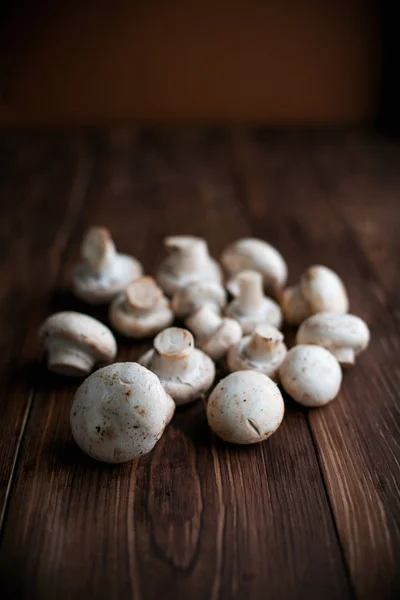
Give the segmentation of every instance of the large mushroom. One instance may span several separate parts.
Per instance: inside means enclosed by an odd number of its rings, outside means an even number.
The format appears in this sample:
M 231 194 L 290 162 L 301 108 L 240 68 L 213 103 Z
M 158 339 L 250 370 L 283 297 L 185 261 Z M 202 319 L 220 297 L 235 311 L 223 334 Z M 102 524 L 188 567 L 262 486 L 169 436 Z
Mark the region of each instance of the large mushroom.
M 102 227 L 90 227 L 85 234 L 81 248 L 81 261 L 76 268 L 73 275 L 73 290 L 76 296 L 91 304 L 101 304 L 108 303 L 132 281 L 141 276 L 143 271 L 142 267 L 138 260 L 131 256 L 117 253 L 109 231 Z
M 39 331 L 39 336 L 44 349 L 47 354 L 47 361 L 49 369 L 60 374 L 72 376 L 84 376 L 90 372 L 96 363 L 109 362 L 115 358 L 117 350 L 116 341 L 111 331 L 104 324 L 89 316 L 75 312 L 67 311 L 53 314 L 45 320 Z
M 174 415 L 175 404 L 165 391 L 156 375 L 136 363 L 125 362 L 112 364 L 95 372 L 83 382 L 76 392 L 70 413 L 70 420 L 73 437 L 82 450 L 97 460 L 110 463 L 120 463 L 131 460 L 147 453 L 152 449 L 163 433 L 166 426 Z

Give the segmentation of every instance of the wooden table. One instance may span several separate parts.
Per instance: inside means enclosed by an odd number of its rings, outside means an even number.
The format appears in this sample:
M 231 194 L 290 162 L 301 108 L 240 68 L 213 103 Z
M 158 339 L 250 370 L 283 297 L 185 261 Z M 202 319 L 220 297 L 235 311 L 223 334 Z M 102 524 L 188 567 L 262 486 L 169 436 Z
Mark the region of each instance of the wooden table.
M 391 142 L 357 133 L 281 133 L 249 130 L 148 128 L 135 132 L 40 134 L 4 134 L 1 139 L 1 325 L 0 512 L 1 534 L 0 563 L 0 598 L 67 599 L 186 599 L 190 600 L 383 599 L 399 597 L 399 462 L 400 314 L 399 275 L 400 235 L 400 148 Z M 38 361 L 37 328 L 46 315 L 58 309 L 79 309 L 106 319 L 106 311 L 88 309 L 70 295 L 70 275 L 86 225 L 103 224 L 110 228 L 120 249 L 138 257 L 152 274 L 164 253 L 161 241 L 166 234 L 189 233 L 206 237 L 215 256 L 234 238 L 255 235 L 277 245 L 289 264 L 290 282 L 295 282 L 306 265 L 322 263 L 340 272 L 348 288 L 352 311 L 367 321 L 372 331 L 371 346 L 345 374 L 340 397 L 324 409 L 306 410 L 288 399 L 284 423 L 268 442 L 252 447 L 233 447 L 220 442 L 209 432 L 201 402 L 179 411 L 155 449 L 143 459 L 119 466 L 99 464 L 85 456 L 74 444 L 69 427 L 69 409 L 77 382 L 48 374 Z M 119 360 L 134 360 L 146 345 L 120 341 Z

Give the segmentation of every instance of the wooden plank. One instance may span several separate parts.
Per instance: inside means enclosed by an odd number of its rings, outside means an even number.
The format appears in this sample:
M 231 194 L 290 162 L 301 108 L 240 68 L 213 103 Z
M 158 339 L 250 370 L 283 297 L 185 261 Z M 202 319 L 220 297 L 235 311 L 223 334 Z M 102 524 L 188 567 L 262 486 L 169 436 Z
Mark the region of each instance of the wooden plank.
M 281 242 L 281 248 L 290 260 L 292 282 L 296 281 L 302 269 L 312 263 L 326 264 L 342 275 L 350 294 L 351 310 L 365 319 L 371 327 L 372 341 L 368 351 L 360 357 L 355 368 L 345 372 L 342 390 L 337 400 L 323 409 L 311 410 L 307 414 L 318 453 L 338 531 L 354 589 L 358 598 L 395 598 L 398 594 L 400 583 L 395 561 L 400 548 L 399 531 L 399 463 L 398 438 L 399 374 L 398 367 L 399 341 L 395 320 L 384 302 L 385 292 L 369 261 L 334 206 L 337 197 L 327 198 L 327 191 L 321 187 L 320 174 L 315 158 L 319 153 L 318 142 L 314 140 L 313 150 L 306 138 L 292 138 L 290 145 L 259 136 L 256 144 L 245 143 L 248 176 L 245 185 L 249 203 L 261 223 L 266 222 L 271 214 L 278 215 L 283 225 L 277 232 L 269 231 L 271 242 Z M 272 193 L 264 200 L 272 177 L 282 180 L 282 195 L 286 197 L 286 202 Z M 260 223 L 257 231 L 260 236 L 264 232 Z M 374 185 L 379 189 L 379 180 Z
M 70 598 L 132 598 L 144 600 L 156 597 L 199 600 L 225 598 L 293 598 L 303 594 L 311 598 L 349 598 L 350 593 L 335 531 L 308 426 L 303 410 L 289 403 L 284 423 L 268 443 L 250 448 L 234 448 L 217 441 L 207 429 L 203 406 L 198 403 L 178 411 L 173 422 L 153 452 L 138 461 L 115 467 L 98 464 L 83 455 L 72 442 L 68 420 L 74 385 L 46 374 L 34 401 L 13 490 L 0 553 L 0 576 L 11 597 Z M 71 265 L 76 256 L 82 227 L 91 222 L 109 224 L 121 249 L 136 254 L 153 272 L 162 255 L 161 238 L 168 233 L 190 233 L 206 236 L 215 255 L 233 238 L 251 233 L 243 205 L 237 198 L 237 171 L 226 136 L 218 131 L 206 135 L 198 131 L 159 132 L 148 129 L 138 137 L 119 133 L 103 140 L 85 211 L 60 280 L 64 292 L 56 300 L 55 306 L 79 306 L 67 293 Z M 120 358 L 133 360 L 144 346 L 120 340 Z
M 2 215 L 0 226 L 2 260 L 0 264 L 0 275 L 2 283 L 0 294 L 0 353 L 2 357 L 0 372 L 1 397 L 0 442 L 0 530 L 2 523 L 14 467 L 30 406 L 35 376 L 31 366 L 37 355 L 37 328 L 43 316 L 65 245 L 82 203 L 90 170 L 90 163 L 85 144 L 76 136 L 57 138 L 43 135 L 19 136 L 14 135 L 2 136 L 0 144 L 2 174 L 0 186 L 0 194 L 2 201 Z

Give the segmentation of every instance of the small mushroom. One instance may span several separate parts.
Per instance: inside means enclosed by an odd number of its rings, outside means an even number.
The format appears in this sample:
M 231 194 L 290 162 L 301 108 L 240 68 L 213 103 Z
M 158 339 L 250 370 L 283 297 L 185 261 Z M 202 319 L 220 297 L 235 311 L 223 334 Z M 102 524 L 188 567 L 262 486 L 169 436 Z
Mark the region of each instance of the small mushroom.
M 284 286 L 287 278 L 287 266 L 281 254 L 271 245 L 257 238 L 244 238 L 236 241 L 223 250 L 221 257 L 221 262 L 231 278 L 227 285 L 228 289 L 233 296 L 237 296 L 239 288 L 236 277 L 241 271 L 250 270 L 254 270 L 262 274 L 265 289 L 270 293 L 275 295 L 277 291 Z
M 266 323 L 278 328 L 282 325 L 282 314 L 279 305 L 270 298 L 263 295 L 262 277 L 260 273 L 253 271 L 243 271 L 238 275 L 239 289 L 239 295 L 231 301 L 226 310 L 226 315 L 236 319 L 241 325 L 245 335 L 251 333 L 257 324 L 262 323 Z
M 227 295 L 223 286 L 216 281 L 198 281 L 189 284 L 175 293 L 171 302 L 171 306 L 175 314 L 178 318 L 183 319 L 191 315 L 203 306 L 209 306 L 214 312 L 219 313 L 225 307 L 227 300 Z
M 286 355 L 287 351 L 286 345 L 283 342 L 284 336 L 278 329 L 266 324 L 259 324 L 255 328 L 252 334 L 244 337 L 235 345 L 230 348 L 227 358 L 227 364 L 230 371 L 254 370 L 265 374 L 275 381 L 277 380 L 279 368 Z
M 165 238 L 164 242 L 165 246 L 169 253 L 160 266 L 156 277 L 159 284 L 167 295 L 171 296 L 179 290 L 184 288 L 188 284 L 193 282 L 202 280 L 222 282 L 222 275 L 221 270 L 217 262 L 210 257 L 206 241 L 199 237 L 179 235 Z
M 81 262 L 76 268 L 73 275 L 73 290 L 76 296 L 91 304 L 101 304 L 109 302 L 131 282 L 141 276 L 143 271 L 141 264 L 131 256 L 118 254 L 109 232 L 105 227 L 90 227 L 84 237 L 81 249 Z
M 285 319 L 289 323 L 293 325 L 298 325 L 305 319 L 313 314 L 320 312 L 332 312 L 340 314 L 347 313 L 349 306 L 347 292 L 343 283 L 337 274 L 330 269 L 324 266 L 317 265 L 308 267 L 301 276 L 299 285 L 289 287 L 282 291 L 280 300 Z
M 304 406 L 313 407 L 322 406 L 335 398 L 339 391 L 342 379 L 342 372 L 338 361 L 329 351 L 322 347 L 314 345 L 299 345 L 292 348 L 287 354 L 279 370 L 280 382 L 287 393 L 295 400 Z
M 48 368 L 56 373 L 73 376 L 84 376 L 90 372 L 95 364 L 99 362 L 108 362 L 115 358 L 117 350 L 116 341 L 111 331 L 99 321 L 87 315 L 75 312 L 59 312 L 48 317 L 42 325 L 39 331 L 39 336 L 47 355 Z
M 236 320 L 226 317 L 221 317 L 217 314 L 208 306 L 204 306 L 193 315 L 185 321 L 186 326 L 193 332 L 196 338 L 197 347 L 199 348 L 214 360 L 216 361 L 224 357 L 227 352 L 232 345 L 237 343 L 242 338 L 242 327 Z
M 215 375 L 215 366 L 212 360 L 202 351 L 194 347 L 194 339 L 190 332 L 182 328 L 171 327 L 159 333 L 154 340 L 154 347 L 140 358 L 139 363 L 151 370 L 158 376 L 165 390 L 174 400 L 177 405 L 184 404 L 195 400 L 204 394 L 212 385 Z
M 82 450 L 90 456 L 97 460 L 110 463 L 122 463 L 148 453 L 160 438 L 174 413 L 175 405 L 172 399 L 165 391 L 156 375 L 136 363 L 127 362 L 112 364 L 97 371 L 84 381 L 75 394 L 70 414 L 70 420 L 73 437 Z
M 370 332 L 365 322 L 357 316 L 350 314 L 340 314 L 328 312 L 321 312 L 306 319 L 301 325 L 298 331 L 296 341 L 297 344 L 315 344 L 323 347 L 330 351 L 340 363 L 345 366 L 349 366 L 355 364 L 355 357 L 367 347 L 370 339 Z
M 153 336 L 173 322 L 174 316 L 167 299 L 152 277 L 144 276 L 130 283 L 127 288 L 114 299 L 110 306 L 109 317 L 113 327 L 121 334 L 133 338 L 141 338 Z
M 221 380 L 211 393 L 207 406 L 207 417 L 209 425 L 219 437 L 228 442 L 240 444 L 250 444 L 263 441 L 272 435 L 277 429 L 281 423 L 284 415 L 284 404 L 282 396 L 276 384 L 268 377 L 262 373 L 254 371 L 240 371 L 231 374 Z

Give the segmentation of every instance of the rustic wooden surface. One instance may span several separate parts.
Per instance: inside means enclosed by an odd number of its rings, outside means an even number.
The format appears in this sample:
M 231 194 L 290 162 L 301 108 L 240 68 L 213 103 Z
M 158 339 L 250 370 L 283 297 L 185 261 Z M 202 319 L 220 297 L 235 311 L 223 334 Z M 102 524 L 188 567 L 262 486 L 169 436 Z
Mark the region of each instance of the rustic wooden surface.
M 399 481 L 400 296 L 399 291 L 400 221 L 400 148 L 391 142 L 361 134 L 276 133 L 244 130 L 146 129 L 136 132 L 3 135 L 0 142 L 1 262 L 0 320 L 1 380 L 0 459 L 0 597 L 40 599 L 169 599 L 212 600 L 249 599 L 386 599 L 399 597 L 400 520 Z M 82 454 L 70 436 L 68 414 L 77 382 L 48 374 L 38 360 L 37 326 L 53 309 L 88 309 L 70 295 L 70 276 L 84 228 L 91 223 L 109 226 L 120 249 L 135 254 L 152 273 L 163 254 L 162 237 L 170 233 L 190 233 L 207 237 L 213 255 L 238 236 L 256 235 L 279 247 L 289 263 L 291 283 L 309 263 L 324 263 L 341 273 L 349 290 L 352 311 L 365 319 L 371 327 L 373 341 L 354 369 L 346 371 L 339 399 L 326 408 L 308 411 L 288 399 L 284 424 L 268 442 L 254 447 L 233 447 L 219 441 L 208 431 L 201 403 L 180 410 L 153 452 L 140 460 L 120 466 L 101 465 Z M 145 346 L 120 340 L 119 359 L 134 360 Z M 105 310 L 88 311 L 106 320 Z

